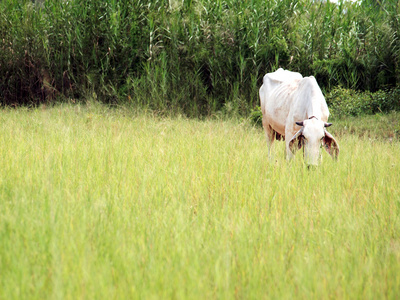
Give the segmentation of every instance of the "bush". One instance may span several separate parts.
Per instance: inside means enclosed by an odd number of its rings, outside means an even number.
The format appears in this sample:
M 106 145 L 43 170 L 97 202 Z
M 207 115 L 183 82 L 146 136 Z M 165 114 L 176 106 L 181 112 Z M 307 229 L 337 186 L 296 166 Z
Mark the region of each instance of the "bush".
M 365 114 L 372 114 L 380 112 L 389 112 L 393 110 L 400 110 L 400 88 L 387 89 L 374 92 L 367 91 L 363 92 L 337 87 L 327 94 L 326 95 L 326 100 L 332 117 L 339 117 L 348 115 L 357 116 Z
M 262 112 L 260 106 L 256 106 L 251 112 L 249 117 L 251 122 L 253 125 L 262 127 Z

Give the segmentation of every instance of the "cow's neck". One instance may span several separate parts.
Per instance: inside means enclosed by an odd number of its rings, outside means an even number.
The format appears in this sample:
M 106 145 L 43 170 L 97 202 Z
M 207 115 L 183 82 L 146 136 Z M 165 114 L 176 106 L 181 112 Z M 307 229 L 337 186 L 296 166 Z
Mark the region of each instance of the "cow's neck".
M 322 112 L 321 113 L 320 103 L 314 103 L 314 101 L 312 101 L 309 106 L 307 110 L 307 118 L 310 119 L 315 118 L 319 120 L 321 120 Z

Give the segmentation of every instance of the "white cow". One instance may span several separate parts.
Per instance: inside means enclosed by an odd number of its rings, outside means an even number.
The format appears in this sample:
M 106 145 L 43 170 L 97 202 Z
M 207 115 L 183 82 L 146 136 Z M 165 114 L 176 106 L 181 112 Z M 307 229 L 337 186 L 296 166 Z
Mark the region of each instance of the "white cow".
M 325 128 L 333 125 L 327 122 L 329 115 L 329 111 L 324 97 L 314 77 L 304 77 L 299 73 L 286 70 L 280 68 L 276 71 L 265 75 L 263 79 L 263 84 L 259 91 L 262 112 L 263 116 L 262 121 L 266 135 L 268 148 L 270 153 L 272 144 L 275 138 L 278 140 L 286 140 L 286 157 L 289 161 L 294 155 L 295 151 L 304 146 L 304 155 L 306 163 L 310 165 L 317 165 L 321 157 L 320 147 L 323 145 L 325 149 L 333 158 L 337 158 L 339 153 L 339 148 L 337 142 L 333 137 Z

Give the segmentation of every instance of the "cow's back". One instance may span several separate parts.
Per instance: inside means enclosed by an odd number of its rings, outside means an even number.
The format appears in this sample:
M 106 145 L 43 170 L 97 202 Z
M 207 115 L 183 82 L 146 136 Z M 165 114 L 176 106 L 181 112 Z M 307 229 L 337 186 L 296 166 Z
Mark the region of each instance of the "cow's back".
M 260 89 L 260 96 L 261 106 L 263 106 L 263 102 L 268 100 L 273 94 L 276 89 L 283 84 L 288 83 L 302 79 L 304 77 L 299 73 L 286 70 L 280 68 L 276 71 L 271 73 L 266 74 L 263 79 L 263 84 Z
M 263 79 L 263 84 L 260 89 L 260 103 L 262 112 L 269 124 L 273 129 L 281 134 L 284 134 L 285 123 L 292 103 L 292 94 L 296 91 L 298 84 L 303 77 L 300 73 L 284 70 L 280 68 L 275 72 L 266 74 Z

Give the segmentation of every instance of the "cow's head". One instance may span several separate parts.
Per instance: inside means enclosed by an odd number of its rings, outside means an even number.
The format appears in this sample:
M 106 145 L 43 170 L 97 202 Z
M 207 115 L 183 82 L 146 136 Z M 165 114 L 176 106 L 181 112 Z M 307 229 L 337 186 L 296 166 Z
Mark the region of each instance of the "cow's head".
M 339 147 L 336 141 L 330 133 L 325 129 L 333 124 L 329 123 L 326 123 L 317 119 L 318 118 L 313 117 L 313 118 L 305 120 L 302 122 L 296 122 L 297 125 L 302 127 L 292 138 L 289 143 L 289 147 L 293 154 L 302 147 L 304 147 L 304 156 L 305 160 L 308 165 L 317 165 L 321 159 L 321 154 L 320 149 L 322 145 L 328 153 L 335 159 L 339 156 Z

